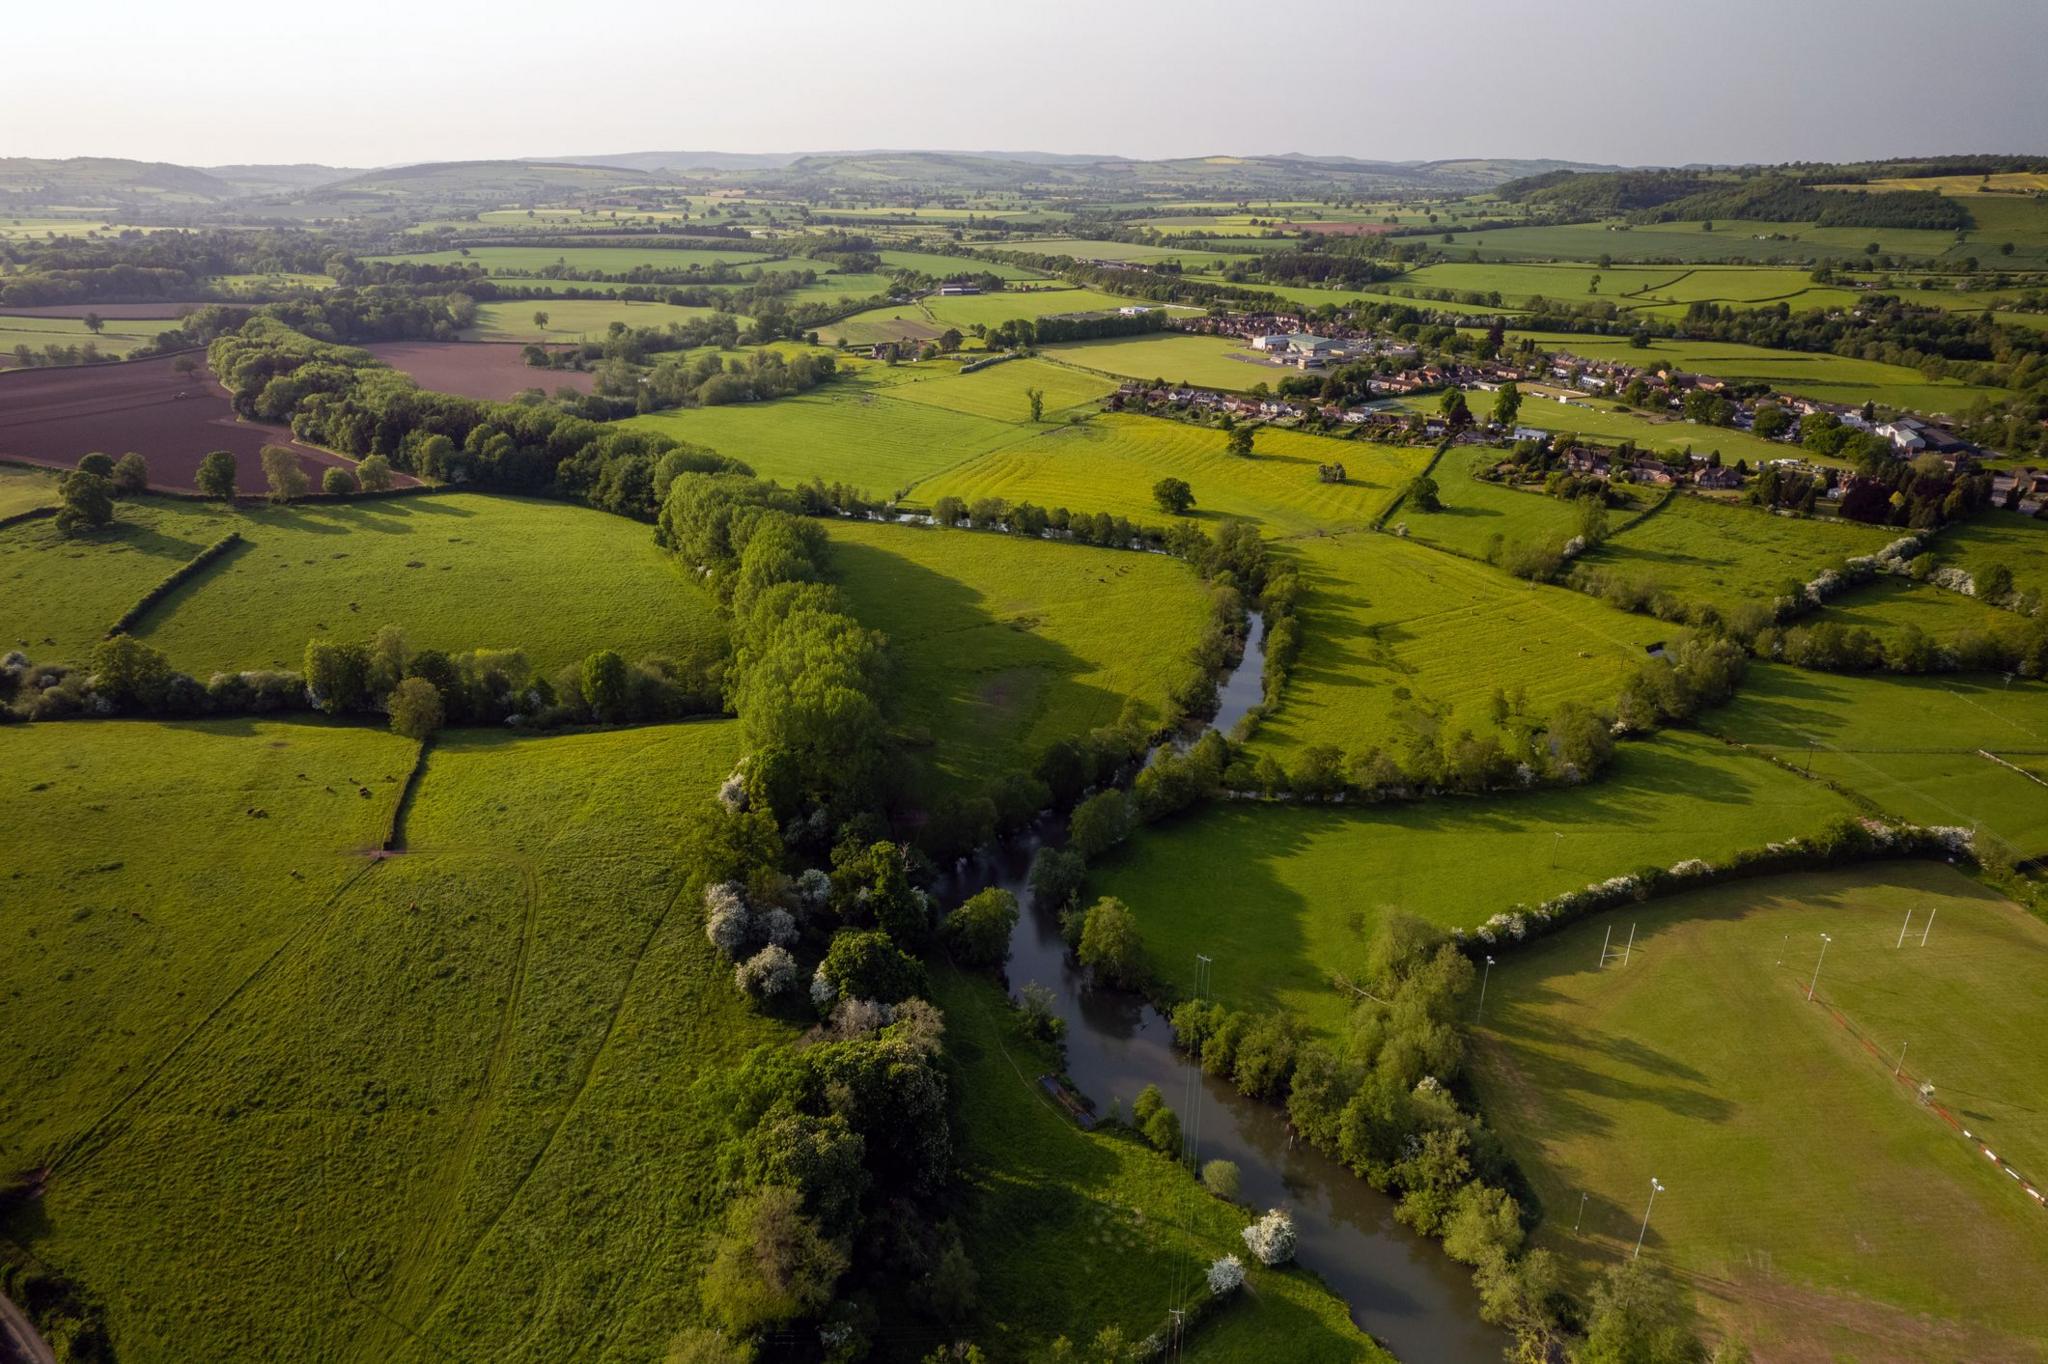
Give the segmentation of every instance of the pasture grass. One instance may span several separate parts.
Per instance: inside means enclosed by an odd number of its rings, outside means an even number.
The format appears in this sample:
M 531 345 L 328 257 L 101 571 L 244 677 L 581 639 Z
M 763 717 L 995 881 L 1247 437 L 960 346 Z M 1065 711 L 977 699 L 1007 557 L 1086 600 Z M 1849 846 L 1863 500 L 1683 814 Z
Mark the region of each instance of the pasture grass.
M 1447 257 L 1470 260 L 1540 260 L 1596 262 L 1604 255 L 1618 262 L 1637 261 L 1699 263 L 1728 261 L 1784 265 L 1863 258 L 1866 246 L 1875 241 L 1883 254 L 1938 257 L 1954 245 L 1953 234 L 1939 229 L 1819 228 L 1810 223 L 1719 221 L 1711 232 L 1699 221 L 1631 225 L 1616 221 L 1490 229 L 1456 234 L 1452 243 L 1432 245 Z
M 1525 694 L 1527 716 L 1544 716 L 1565 699 L 1608 705 L 1650 645 L 1673 638 L 1673 628 L 1654 619 L 1627 615 L 1566 589 L 1528 584 L 1481 565 L 1402 543 L 1393 536 L 1357 533 L 1286 541 L 1281 555 L 1302 574 L 1308 594 L 1300 609 L 1302 649 L 1278 705 L 1263 718 L 1251 746 L 1255 752 L 1276 751 L 1283 760 L 1304 747 L 1329 743 L 1357 756 L 1376 746 L 1398 755 L 1418 734 L 1492 731 L 1494 694 Z
M 723 648 L 723 629 L 708 598 L 653 541 L 650 527 L 590 509 L 545 500 L 474 494 L 253 508 L 223 520 L 246 540 L 165 598 L 135 629 L 136 636 L 165 651 L 175 666 L 202 678 L 215 670 L 300 666 L 308 640 L 368 641 L 382 625 L 399 626 L 414 649 L 519 648 L 543 674 L 604 648 L 615 648 L 631 662 L 652 654 L 685 661 L 712 657 Z
M 1557 433 L 1571 433 L 1607 443 L 1631 440 L 1644 452 L 1667 455 L 1720 452 L 1727 465 L 1745 459 L 1753 468 L 1765 461 L 1789 458 L 1813 459 L 1812 455 L 1796 445 L 1770 441 L 1735 428 L 1704 425 L 1672 416 L 1653 416 L 1606 399 L 1535 385 L 1523 386 L 1523 398 L 1515 423 Z M 1487 411 L 1487 403 L 1474 404 L 1475 413 Z M 1425 410 L 1436 410 L 1440 397 Z
M 10 840 L 34 850 L 35 914 L 9 921 L 7 1042 L 46 1083 L 10 1087 L 0 1106 L 9 1158 L 54 1159 L 49 1195 L 9 1232 L 107 1305 L 107 1329 L 123 1358 L 438 1359 L 454 1339 L 497 1359 L 560 1359 L 605 1340 L 624 1357 L 656 1357 L 675 1328 L 700 1318 L 694 1287 L 719 1199 L 710 1159 L 718 1120 L 695 1081 L 790 1033 L 746 1008 L 681 902 L 673 830 L 684 808 L 706 796 L 737 755 L 734 728 L 715 722 L 530 740 L 494 733 L 442 735 L 408 814 L 412 852 L 379 862 L 358 854 L 382 832 L 414 746 L 375 729 L 225 720 L 196 725 L 72 724 L 30 728 L 24 741 L 49 795 L 11 805 Z
M 1230 801 L 1148 828 L 1090 870 L 1088 894 L 1121 897 L 1138 917 L 1147 967 L 1177 995 L 1192 988 L 1196 952 L 1213 957 L 1215 998 L 1231 1009 L 1290 1009 L 1327 1037 L 1342 1034 L 1351 997 L 1339 982 L 1362 975 L 1373 930 L 1392 911 L 1412 913 L 1444 928 L 1474 929 L 1496 913 L 1650 865 L 1666 866 L 1810 833 L 1853 807 L 1831 791 L 1699 734 L 1673 730 L 1648 741 L 1624 744 L 1611 769 L 1592 785 L 1480 798 L 1344 807 Z
M 82 318 L 0 314 L 0 353 L 0 362 L 11 360 L 17 347 L 23 345 L 40 354 L 47 346 L 82 347 L 90 343 L 102 355 L 124 357 L 155 341 L 156 336 L 181 326 L 178 319 L 107 318 L 97 335 L 87 328 Z
M 1784 390 L 1827 401 L 1856 404 L 1868 401 L 1925 412 L 1960 412 L 1978 400 L 1999 400 L 2008 396 L 2005 390 L 1950 380 L 1928 381 L 1919 371 L 1902 366 L 1823 353 L 1780 351 L 1737 343 L 1654 337 L 1647 348 L 1634 348 L 1627 337 L 1552 333 L 1512 332 L 1510 342 L 1528 336 L 1544 349 L 1562 351 L 1587 359 L 1606 359 L 1643 367 L 1667 366 L 1703 373 L 1729 381 L 1767 383 Z
M 1829 602 L 1819 618 L 1853 628 L 1864 628 L 1884 637 L 1894 636 L 1909 626 L 1917 627 L 1938 643 L 1949 645 L 1968 635 L 1992 636 L 2019 628 L 2022 618 L 1960 594 L 1905 579 L 1888 576 Z
M 1475 477 L 1476 472 L 1491 468 L 1501 458 L 1499 450 L 1466 446 L 1447 450 L 1430 475 L 1438 485 L 1441 510 L 1429 513 L 1408 500 L 1390 518 L 1389 525 L 1405 527 L 1408 539 L 1480 559 L 1489 559 L 1495 543 L 1561 545 L 1576 533 L 1578 512 L 1573 503 L 1533 490 L 1519 489 Z M 1620 508 L 1610 510 L 1610 517 L 1617 520 L 1631 514 Z
M 1630 579 L 1647 579 L 1688 601 L 1706 601 L 1725 612 L 1744 602 L 1768 602 L 1849 557 L 1874 553 L 1894 538 L 1895 531 L 1832 518 L 1794 517 L 1681 493 L 1655 512 L 1586 553 L 1580 561 L 1591 568 L 1616 572 Z
M 1092 406 L 1116 388 L 1115 382 L 1037 360 L 1010 360 L 968 373 L 949 373 L 942 369 L 926 372 L 927 366 L 898 367 L 897 375 L 910 374 L 890 387 L 888 396 L 904 401 L 925 404 L 975 416 L 1016 423 L 1029 423 L 1029 402 L 1026 390 L 1037 389 L 1043 396 L 1044 413 L 1049 417 L 1073 409 Z
M 959 256 L 910 250 L 884 249 L 878 253 L 884 270 L 909 270 L 940 278 L 956 275 L 975 274 L 994 275 L 1006 280 L 1035 280 L 1047 278 L 1041 271 L 974 256 Z
M 2012 1286 L 2048 1275 L 2040 1209 L 1892 1075 L 1902 1041 L 1909 1075 L 1929 1075 L 1963 1124 L 2036 1180 L 2048 1165 L 2048 1131 L 2033 1104 L 2048 1086 L 2048 1070 L 2038 1049 L 2010 1044 L 2048 1026 L 2048 928 L 1942 864 L 1911 862 L 1735 882 L 1600 915 L 1502 955 L 1492 971 L 1475 1066 L 1480 1099 L 1546 1213 L 1538 1239 L 1587 1275 L 1632 1253 L 1653 1174 L 1663 1181 L 1641 1254 L 1691 1281 L 1706 1315 L 1768 1357 L 2023 1358 L 2048 1330 L 2048 1307 Z M 1603 933 L 1635 933 L 1627 964 L 1597 969 Z M 1917 927 L 1934 915 L 1927 945 L 1894 946 L 1909 911 Z M 1815 1002 L 1805 998 L 1823 932 L 1831 935 Z
M 656 270 L 679 271 L 728 265 L 744 269 L 754 266 L 792 270 L 817 268 L 813 262 L 780 258 L 761 252 L 712 247 L 670 248 L 622 245 L 581 245 L 565 247 L 536 245 L 532 246 L 488 246 L 363 257 L 367 260 L 418 265 L 477 265 L 489 273 L 542 271 L 558 265 L 571 272 L 621 274 L 643 267 Z
M 1142 381 L 1163 380 L 1169 384 L 1186 383 L 1197 387 L 1244 391 L 1261 382 L 1271 385 L 1300 372 L 1268 361 L 1235 338 L 1172 334 L 1046 345 L 1039 350 L 1046 358 L 1100 373 Z
M 1907 677 L 1837 675 L 1755 663 L 1735 699 L 1702 722 L 1713 730 L 1856 792 L 1894 816 L 1932 825 L 1975 826 L 1984 855 L 2011 861 L 2048 854 L 2048 790 L 1984 755 L 1988 753 L 2037 772 L 2048 765 L 2048 683 L 1977 676 L 1938 675 Z
M 39 507 L 57 505 L 59 474 L 45 469 L 0 464 L 0 519 Z
M 1199 1284 L 1210 1262 L 1228 1253 L 1248 1261 L 1239 1233 L 1251 1214 L 1208 1195 L 1185 1169 L 1121 1129 L 1083 1132 L 1055 1109 L 1036 1086 L 1036 1076 L 1061 1069 L 1056 1053 L 1028 1036 L 999 989 L 986 980 L 949 970 L 936 973 L 936 999 L 947 1015 L 947 1047 L 960 1073 L 961 1163 L 969 1190 L 960 1220 L 978 1273 L 981 1305 L 971 1334 L 994 1361 L 1038 1360 L 1059 1335 L 1084 1345 L 1104 1326 L 1119 1325 L 1136 1341 L 1163 1325 L 1176 1285 Z M 1233 1304 L 1188 1337 L 1187 1358 L 1227 1364 L 1260 1364 L 1276 1358 L 1305 1361 L 1383 1361 L 1391 1358 L 1350 1323 L 1344 1304 L 1311 1275 L 1295 1267 L 1268 1269 L 1251 1260 L 1246 1288 Z
M 889 718 L 910 742 L 914 761 L 925 776 L 919 794 L 975 786 L 1011 771 L 1028 770 L 1047 744 L 1117 722 L 1129 701 L 1151 722 L 1163 717 L 1171 687 L 1208 620 L 1208 593 L 1188 567 L 1166 557 L 1035 540 L 1001 533 L 846 521 L 829 523 L 834 568 L 859 621 L 888 635 L 893 673 L 886 693 Z
M 857 384 L 837 383 L 802 394 L 765 402 L 678 410 L 631 418 L 623 424 L 710 447 L 745 462 L 762 476 L 794 484 L 816 478 L 853 485 L 883 498 L 976 455 L 1029 439 L 1037 428 L 1019 424 L 1028 414 L 1020 395 L 1015 412 L 1002 418 L 976 415 L 941 403 L 905 401 L 893 396 L 895 386 L 912 381 L 899 371 L 863 371 Z M 926 382 L 955 383 L 951 377 Z
M 1933 552 L 1942 563 L 1960 567 L 1977 578 L 2000 564 L 2011 571 L 2016 588 L 2036 592 L 2048 599 L 2048 523 L 2002 510 L 1989 510 L 1971 519 L 1946 528 L 1933 543 Z
M 1367 525 L 1426 461 L 1427 452 L 1364 441 L 1343 441 L 1274 428 L 1260 428 L 1251 460 L 1228 454 L 1226 432 L 1165 419 L 1126 414 L 1101 414 L 1084 423 L 1054 428 L 1027 442 L 1005 446 L 919 483 L 915 493 L 926 504 L 951 494 L 970 502 L 985 497 L 1129 517 L 1141 523 L 1160 524 L 1167 519 L 1152 497 L 1152 487 L 1166 475 L 1186 479 L 1197 498 L 1194 517 L 1207 523 L 1224 516 L 1256 520 L 1270 535 Z M 1342 484 L 1320 482 L 1318 465 L 1343 462 L 1348 479 Z
M 482 341 L 553 342 L 603 338 L 614 320 L 634 329 L 657 328 L 715 317 L 717 309 L 613 299 L 546 299 L 480 304 L 477 310 L 477 323 L 465 333 L 465 339 Z M 548 321 L 544 329 L 535 320 L 535 312 L 546 312 Z
M 115 522 L 105 529 L 66 538 L 49 518 L 0 529 L 0 651 L 19 649 L 38 662 L 83 664 L 108 630 L 148 589 L 242 523 L 235 513 L 202 504 L 149 498 L 118 501 Z

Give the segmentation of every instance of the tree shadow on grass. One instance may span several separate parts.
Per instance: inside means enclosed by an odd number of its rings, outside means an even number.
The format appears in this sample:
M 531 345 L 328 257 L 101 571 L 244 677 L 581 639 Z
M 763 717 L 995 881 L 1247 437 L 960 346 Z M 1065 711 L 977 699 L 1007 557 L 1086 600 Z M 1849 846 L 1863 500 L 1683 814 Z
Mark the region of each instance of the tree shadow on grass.
M 890 673 L 882 702 L 890 723 L 913 731 L 928 744 L 915 787 L 900 793 L 907 804 L 924 809 L 943 790 L 1033 766 L 1038 748 L 1054 737 L 1076 737 L 1118 719 L 1125 697 L 1080 679 L 1097 665 L 1040 632 L 1033 617 L 1000 618 L 979 589 L 882 546 L 848 539 L 833 540 L 833 567 L 859 621 L 890 636 Z M 964 557 L 979 553 L 993 537 L 973 533 L 902 527 L 903 536 L 939 536 Z M 1017 544 L 1019 551 L 1064 554 L 1067 546 Z

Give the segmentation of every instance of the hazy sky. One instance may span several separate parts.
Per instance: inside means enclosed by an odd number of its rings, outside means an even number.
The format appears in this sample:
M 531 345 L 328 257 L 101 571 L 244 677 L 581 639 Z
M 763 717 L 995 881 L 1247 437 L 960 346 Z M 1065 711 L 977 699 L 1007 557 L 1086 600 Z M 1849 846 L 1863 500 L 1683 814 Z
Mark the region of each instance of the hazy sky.
M 109 155 L 192 163 L 315 161 L 344 165 L 656 149 L 774 151 L 876 147 L 1078 151 L 1147 156 L 1294 151 L 1391 159 L 1476 156 L 1553 157 L 1632 164 L 1813 159 L 1971 151 L 2048 153 L 2048 0 L 1697 0 L 1689 4 L 1330 0 L 1281 5 L 1228 0 L 604 0 L 359 0 L 319 7 L 276 0 L 215 0 L 197 8 L 151 0 L 13 5 L 0 34 L 0 155 Z

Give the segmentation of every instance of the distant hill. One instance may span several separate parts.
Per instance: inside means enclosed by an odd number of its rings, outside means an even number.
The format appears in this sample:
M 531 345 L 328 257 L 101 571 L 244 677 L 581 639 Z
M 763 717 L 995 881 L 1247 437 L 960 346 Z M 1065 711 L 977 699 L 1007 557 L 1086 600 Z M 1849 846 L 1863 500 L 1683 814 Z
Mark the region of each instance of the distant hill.
M 562 162 L 497 160 L 427 163 L 364 172 L 299 193 L 252 204 L 249 211 L 262 213 L 266 206 L 304 216 L 405 215 L 428 207 L 456 210 L 557 202 L 576 196 L 611 193 L 664 182 L 659 174 L 618 167 Z
M 272 194 L 312 188 L 368 173 L 364 169 L 336 167 L 310 163 L 283 165 L 251 164 L 222 165 L 200 168 L 207 174 L 230 184 L 246 194 Z
M 12 208 L 54 205 L 112 209 L 139 207 L 172 210 L 200 209 L 239 198 L 244 193 L 230 181 L 200 169 L 167 163 L 91 157 L 57 159 L 0 157 L 0 204 Z

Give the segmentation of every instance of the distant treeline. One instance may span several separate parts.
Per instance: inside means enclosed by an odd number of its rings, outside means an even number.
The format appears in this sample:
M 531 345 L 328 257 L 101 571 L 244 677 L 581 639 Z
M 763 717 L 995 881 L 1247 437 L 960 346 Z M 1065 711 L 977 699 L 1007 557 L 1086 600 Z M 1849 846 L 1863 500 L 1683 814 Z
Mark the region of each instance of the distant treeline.
M 1815 223 L 1819 225 L 1959 231 L 1975 225 L 1966 207 L 1956 199 L 1927 191 L 1876 192 L 1823 190 L 1810 187 L 1820 177 L 1773 173 L 1730 174 L 1684 171 L 1639 170 L 1616 172 L 1557 171 L 1506 183 L 1498 192 L 1505 199 L 1550 209 L 1562 218 L 1629 216 L 1641 221 L 1719 219 Z

